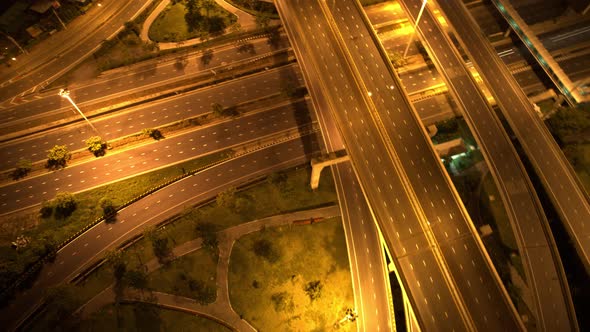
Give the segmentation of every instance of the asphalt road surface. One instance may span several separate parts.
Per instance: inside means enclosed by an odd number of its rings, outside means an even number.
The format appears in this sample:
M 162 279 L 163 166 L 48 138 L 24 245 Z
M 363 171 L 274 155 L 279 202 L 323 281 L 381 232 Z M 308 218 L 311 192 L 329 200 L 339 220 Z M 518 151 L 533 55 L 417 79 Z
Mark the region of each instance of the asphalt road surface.
M 368 206 L 350 162 L 347 162 L 331 166 L 332 174 L 337 191 L 342 220 L 346 235 L 356 308 L 358 315 L 356 322 L 359 331 L 391 331 L 394 325 L 391 308 L 389 284 L 387 267 L 383 257 L 383 247 L 375 221 Z M 322 139 L 322 153 L 326 154 L 342 150 L 345 148 L 334 118 L 330 112 L 328 105 L 316 105 L 315 114 L 321 129 Z
M 454 28 L 466 51 L 487 83 L 504 116 L 519 140 L 560 216 L 576 247 L 587 270 L 590 271 L 590 206 L 588 197 L 571 166 L 542 121 L 538 117 L 531 104 L 505 66 L 498 58 L 495 52 L 482 35 L 466 9 L 461 3 L 449 2 L 440 2 L 441 8 Z
M 473 235 L 457 197 L 452 193 L 439 161 L 415 116 L 409 108 L 399 83 L 389 75 L 379 53 L 375 54 L 374 42 L 366 32 L 364 20 L 359 22 L 359 10 L 350 1 L 317 2 L 309 1 L 277 1 L 276 4 L 298 58 L 304 70 L 307 85 L 313 98 L 326 99 L 337 121 L 355 170 L 389 248 L 393 252 L 404 286 L 417 313 L 418 320 L 425 329 L 465 329 L 478 327 L 482 329 L 520 328 L 520 322 L 501 289 Z M 390 131 L 397 125 L 395 135 Z
M 55 79 L 73 67 L 99 47 L 102 42 L 111 36 L 151 1 L 141 0 L 128 1 L 106 0 L 101 7 L 96 6 L 86 14 L 73 21 L 69 26 L 68 30 L 63 30 L 52 36 L 32 51 L 30 55 L 24 56 L 23 64 L 16 65 L 21 68 L 17 73 L 10 72 L 3 74 L 0 96 L 0 101 L 4 101 L 20 94 L 32 91 L 39 85 L 49 80 Z
M 10 331 L 23 322 L 39 305 L 47 288 L 62 283 L 71 281 L 76 275 L 103 257 L 106 250 L 113 248 L 136 234 L 140 234 L 148 226 L 157 224 L 181 212 L 187 207 L 213 198 L 221 191 L 230 186 L 235 186 L 248 180 L 303 163 L 309 160 L 311 153 L 319 151 L 313 135 L 281 143 L 237 158 L 188 177 L 153 194 L 118 212 L 116 222 L 99 224 L 77 238 L 59 251 L 54 263 L 45 264 L 36 282 L 32 288 L 18 295 L 9 307 L 0 309 L 0 320 L 5 329 Z
M 10 81 L 4 82 L 0 96 L 0 100 L 4 101 L 17 95 L 32 91 L 41 83 L 54 79 L 73 67 L 99 47 L 102 41 L 110 37 L 145 6 L 147 1 L 143 0 L 127 1 L 111 1 L 106 2 L 103 6 L 95 8 L 84 16 L 81 20 L 84 24 L 73 24 L 72 33 L 68 30 L 59 32 L 55 39 L 61 41 L 57 43 L 46 42 L 33 53 L 27 63 L 25 68 L 35 68 L 22 76 L 18 76 Z M 91 19 L 84 19 L 86 15 L 94 15 Z
M 205 73 L 238 61 L 255 58 L 278 49 L 286 50 L 287 42 L 286 38 L 281 38 L 278 43 L 271 45 L 265 37 L 252 40 L 229 44 L 196 53 L 178 53 L 175 58 L 169 58 L 165 60 L 151 60 L 135 65 L 105 72 L 95 79 L 87 81 L 68 84 L 63 86 L 69 88 L 71 98 L 84 110 L 86 103 L 101 101 L 109 101 L 122 96 L 131 97 L 136 93 L 175 81 Z M 71 114 L 71 106 L 68 101 L 57 95 L 58 90 L 54 89 L 33 97 L 29 97 L 27 101 L 0 112 L 0 129 L 4 128 L 9 129 L 19 123 L 29 125 L 33 119 L 50 115 L 52 121 Z
M 235 119 L 229 119 L 225 122 L 208 126 L 179 135 L 150 143 L 135 148 L 104 156 L 91 161 L 79 164 L 4 186 L 0 188 L 0 196 L 2 200 L 0 207 L 0 215 L 32 206 L 53 198 L 56 193 L 65 191 L 75 193 L 183 161 L 205 154 L 225 149 L 238 144 L 263 138 L 269 135 L 310 123 L 310 118 L 306 102 L 291 104 L 256 113 L 250 113 Z
M 281 88 L 286 81 L 290 80 L 297 84 L 304 84 L 296 65 L 287 66 L 238 79 L 154 102 L 148 103 L 91 120 L 104 140 L 109 141 L 136 133 L 140 133 L 143 128 L 155 128 L 178 121 L 212 112 L 211 104 L 218 103 L 226 107 L 231 107 L 237 104 L 262 98 L 281 93 Z M 19 159 L 25 158 L 34 162 L 46 159 L 46 151 L 56 145 L 66 145 L 70 151 L 86 148 L 86 140 L 96 134 L 86 122 L 81 121 L 73 124 L 41 133 L 36 135 L 14 140 L 4 143 L 0 147 L 0 156 L 3 160 L 0 170 L 5 170 L 14 167 Z
M 448 85 L 456 98 L 489 166 L 499 191 L 514 233 L 535 307 L 530 309 L 534 311 L 538 326 L 546 330 L 570 330 L 576 325 L 575 315 L 558 252 L 552 249 L 555 245 L 545 214 L 526 172 L 504 128 L 485 98 L 455 49 L 432 13 L 432 8 L 426 8 L 421 18 L 419 31 L 425 44 L 431 52 L 431 56 L 445 77 Z M 421 1 L 405 0 L 403 2 L 414 22 L 418 14 Z M 570 322 L 570 313 L 574 318 Z

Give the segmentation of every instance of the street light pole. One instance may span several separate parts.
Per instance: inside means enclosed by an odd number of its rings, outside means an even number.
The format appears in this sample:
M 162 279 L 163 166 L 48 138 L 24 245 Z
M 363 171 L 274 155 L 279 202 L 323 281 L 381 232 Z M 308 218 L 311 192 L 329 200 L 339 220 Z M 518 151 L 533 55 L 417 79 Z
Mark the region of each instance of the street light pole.
M 56 8 L 52 8 L 52 10 L 55 15 L 62 26 L 64 30 L 67 30 L 66 26 L 60 17 L 57 13 L 55 9 Z
M 100 136 L 99 132 L 78 107 L 71 98 L 69 90 L 65 89 L 61 89 L 58 94 L 62 97 L 68 100 L 79 113 L 85 120 L 96 133 L 96 134 Z
M 412 42 L 416 33 L 417 28 L 420 21 L 421 16 L 424 10 L 427 3 L 427 0 L 423 0 L 423 2 L 414 25 L 414 28 L 402 57 L 404 59 L 405 59 L 409 50 L 410 45 Z

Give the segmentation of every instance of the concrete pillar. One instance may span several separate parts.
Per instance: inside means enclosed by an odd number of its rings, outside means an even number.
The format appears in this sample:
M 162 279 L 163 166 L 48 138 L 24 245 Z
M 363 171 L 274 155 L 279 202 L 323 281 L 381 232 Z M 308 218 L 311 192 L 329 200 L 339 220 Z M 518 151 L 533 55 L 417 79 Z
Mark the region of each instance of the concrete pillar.
M 320 176 L 322 171 L 324 167 L 336 164 L 345 161 L 349 161 L 350 159 L 348 155 L 338 157 L 336 153 L 329 154 L 331 155 L 320 158 L 313 158 L 311 161 L 312 170 L 310 182 L 310 185 L 313 190 L 317 189 L 319 185 Z

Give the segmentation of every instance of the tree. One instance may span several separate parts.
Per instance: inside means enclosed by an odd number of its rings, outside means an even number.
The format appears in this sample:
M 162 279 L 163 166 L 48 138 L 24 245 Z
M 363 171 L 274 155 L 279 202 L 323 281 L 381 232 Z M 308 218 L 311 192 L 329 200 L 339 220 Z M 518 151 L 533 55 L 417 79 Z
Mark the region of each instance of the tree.
M 153 138 L 155 140 L 159 140 L 163 138 L 165 138 L 159 129 L 147 128 L 146 128 L 142 130 L 142 134 L 149 137 Z
M 278 312 L 286 311 L 291 312 L 294 308 L 293 296 L 290 294 L 286 292 L 279 292 L 271 295 L 271 300 L 273 304 L 275 311 Z
M 106 145 L 103 141 L 101 137 L 97 136 L 93 136 L 86 140 L 86 144 L 88 148 L 88 150 L 98 157 L 104 155 Z
M 223 114 L 224 108 L 221 104 L 217 103 L 212 103 L 211 106 L 212 111 L 214 115 L 218 116 L 222 116 Z
M 206 11 L 206 15 L 208 19 L 210 16 L 210 10 L 214 8 L 215 8 L 216 5 L 215 5 L 214 1 L 210 0 L 203 0 L 202 3 L 202 9 L 203 7 Z
M 190 277 L 187 282 L 189 289 L 193 292 L 195 300 L 200 304 L 205 305 L 211 303 L 215 300 L 216 294 L 216 290 L 211 287 L 206 285 L 203 281 L 194 279 Z
M 55 169 L 65 167 L 67 163 L 71 158 L 71 154 L 68 149 L 66 145 L 56 145 L 49 150 L 47 156 L 48 160 L 47 163 L 47 167 L 51 169 Z
M 99 202 L 100 207 L 103 211 L 103 218 L 104 216 L 107 221 L 113 221 L 114 218 L 117 212 L 117 211 L 113 202 L 113 201 L 106 197 L 103 197 Z
M 226 190 L 219 193 L 216 200 L 217 205 L 223 207 L 231 209 L 233 209 L 235 201 L 235 194 L 236 190 L 235 187 L 234 187 L 229 186 Z
M 66 192 L 60 192 L 55 196 L 54 201 L 54 210 L 56 217 L 61 218 L 65 218 L 71 215 L 76 208 L 77 204 L 74 195 L 70 193 Z
M 137 269 L 139 270 L 132 270 L 128 271 L 125 275 L 125 277 L 129 285 L 130 286 L 139 290 L 143 290 L 147 288 L 148 286 L 148 277 L 146 272 L 142 269 Z
M 202 238 L 203 247 L 204 247 L 216 253 L 218 248 L 217 228 L 214 224 L 206 222 L 198 222 L 195 229 L 197 236 Z
M 152 246 L 154 254 L 157 258 L 160 264 L 165 264 L 170 259 L 172 255 L 172 251 L 170 247 L 169 248 L 168 238 L 157 236 L 152 239 Z
M 401 53 L 397 52 L 393 52 L 389 53 L 389 59 L 395 68 L 399 68 L 407 64 L 407 60 L 403 57 Z
M 113 269 L 113 274 L 117 283 L 121 282 L 125 275 L 127 266 L 121 251 L 116 249 L 114 250 L 110 250 L 106 252 L 105 256 L 105 260 L 109 266 Z
M 253 243 L 253 250 L 255 254 L 259 257 L 266 259 L 270 263 L 275 263 L 280 259 L 280 255 L 279 251 L 275 248 L 271 242 L 265 239 L 261 239 Z
M 257 14 L 255 19 L 257 27 L 264 29 L 268 29 L 270 23 L 270 19 L 271 19 L 269 14 L 265 12 L 260 12 L 262 13 Z
M 189 31 L 193 31 L 200 26 L 202 19 L 202 15 L 200 14 L 199 1 L 195 0 L 187 0 L 186 5 L 187 10 L 185 16 L 185 20 L 187 24 Z
M 67 284 L 56 286 L 48 289 L 46 293 L 46 303 L 47 313 L 50 321 L 49 324 L 52 328 L 60 327 L 61 330 L 68 330 L 64 325 L 72 322 L 72 315 L 81 303 L 80 299 L 74 286 Z
M 17 180 L 21 178 L 26 176 L 32 169 L 32 162 L 28 159 L 20 159 L 17 163 L 16 167 L 12 174 L 12 179 Z
M 318 280 L 314 281 L 308 282 L 304 289 L 306 293 L 309 297 L 311 301 L 315 300 L 321 296 L 321 291 L 323 287 L 320 281 Z
M 49 218 L 53 213 L 53 207 L 50 202 L 49 202 L 45 200 L 41 203 L 40 214 L 41 218 Z
M 580 134 L 590 131 L 590 116 L 588 111 L 581 108 L 562 108 L 555 113 L 548 121 L 549 125 L 553 132 L 563 143 L 574 142 L 582 140 L 585 135 Z

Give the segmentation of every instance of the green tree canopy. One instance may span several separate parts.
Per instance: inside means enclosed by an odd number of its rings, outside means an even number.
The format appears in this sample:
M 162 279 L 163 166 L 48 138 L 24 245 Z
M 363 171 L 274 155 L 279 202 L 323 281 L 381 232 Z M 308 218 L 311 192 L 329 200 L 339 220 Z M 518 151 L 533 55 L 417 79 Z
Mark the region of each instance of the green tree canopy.
M 32 169 L 32 162 L 28 159 L 19 159 L 19 160 L 16 165 L 16 167 L 12 174 L 12 178 L 15 180 L 19 179 L 27 175 Z
M 236 191 L 235 187 L 228 187 L 226 190 L 219 193 L 216 200 L 217 205 L 223 207 L 227 208 L 232 209 L 234 208 L 235 200 L 235 195 Z
M 204 247 L 214 252 L 217 252 L 218 244 L 217 232 L 217 228 L 215 224 L 210 223 L 206 222 L 198 222 L 195 229 L 197 236 L 201 237 L 203 241 L 203 247 Z
M 104 152 L 106 145 L 103 141 L 101 137 L 97 136 L 93 136 L 86 140 L 86 144 L 88 148 L 88 150 L 94 154 L 95 156 L 99 156 L 104 155 Z
M 54 201 L 54 208 L 56 217 L 60 218 L 64 218 L 69 216 L 75 211 L 77 204 L 74 195 L 68 192 L 60 192 L 55 196 Z
M 58 168 L 65 167 L 67 163 L 71 158 L 71 154 L 68 149 L 66 145 L 56 145 L 48 151 L 47 159 L 48 157 L 47 166 L 53 169 Z

